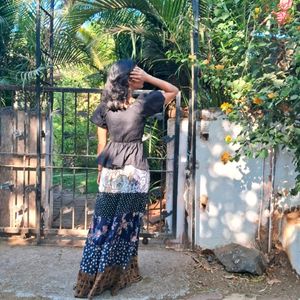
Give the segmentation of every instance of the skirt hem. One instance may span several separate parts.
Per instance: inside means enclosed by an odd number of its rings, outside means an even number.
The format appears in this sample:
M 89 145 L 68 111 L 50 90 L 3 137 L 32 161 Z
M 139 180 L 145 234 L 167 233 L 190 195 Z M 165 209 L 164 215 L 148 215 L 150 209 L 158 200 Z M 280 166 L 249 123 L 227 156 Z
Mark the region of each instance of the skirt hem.
M 123 288 L 131 284 L 142 280 L 142 278 L 139 274 L 138 261 L 137 256 L 132 258 L 128 266 L 124 269 L 120 266 L 111 266 L 106 268 L 104 272 L 93 275 L 79 271 L 76 285 L 74 289 L 74 297 L 79 298 L 87 298 L 92 299 L 93 296 L 99 295 L 105 291 L 110 290 L 112 296 L 117 295 L 118 291 Z

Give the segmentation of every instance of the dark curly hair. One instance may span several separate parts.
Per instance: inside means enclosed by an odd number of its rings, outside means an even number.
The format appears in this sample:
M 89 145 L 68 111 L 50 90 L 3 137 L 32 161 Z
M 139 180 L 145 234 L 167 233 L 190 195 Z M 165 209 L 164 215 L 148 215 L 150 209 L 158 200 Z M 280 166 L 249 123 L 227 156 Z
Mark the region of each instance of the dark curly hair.
M 101 102 L 105 105 L 107 110 L 115 111 L 125 109 L 124 104 L 128 97 L 129 91 L 129 75 L 136 65 L 135 61 L 128 59 L 124 60 L 121 60 L 113 64 L 109 70 L 108 77 L 106 82 L 105 87 L 102 93 L 102 100 Z

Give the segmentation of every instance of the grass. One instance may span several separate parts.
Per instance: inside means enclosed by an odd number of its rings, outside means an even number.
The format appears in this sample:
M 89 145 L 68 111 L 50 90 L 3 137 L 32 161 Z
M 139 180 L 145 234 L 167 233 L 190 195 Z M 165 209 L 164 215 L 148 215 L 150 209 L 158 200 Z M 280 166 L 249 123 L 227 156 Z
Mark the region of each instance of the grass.
M 62 176 L 60 172 L 61 171 L 58 171 L 54 172 L 53 179 L 53 185 L 62 185 L 62 189 L 73 190 L 74 187 L 76 193 L 86 194 L 87 193 L 97 193 L 98 191 L 97 178 L 97 171 L 89 171 L 87 174 L 81 170 L 76 172 L 75 175 L 71 172 L 64 172 Z M 86 187 L 86 176 L 87 178 L 87 190 Z

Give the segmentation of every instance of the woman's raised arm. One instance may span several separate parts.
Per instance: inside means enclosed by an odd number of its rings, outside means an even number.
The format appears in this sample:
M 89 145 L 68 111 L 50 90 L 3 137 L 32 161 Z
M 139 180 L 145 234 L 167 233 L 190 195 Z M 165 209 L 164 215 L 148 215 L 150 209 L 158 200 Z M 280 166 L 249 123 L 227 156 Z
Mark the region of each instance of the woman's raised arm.
M 165 98 L 165 104 L 167 104 L 175 98 L 179 91 L 177 87 L 170 83 L 150 75 L 147 73 L 142 69 L 136 66 L 130 74 L 130 79 L 134 81 L 142 81 L 147 82 L 157 87 L 161 90 L 162 90 Z

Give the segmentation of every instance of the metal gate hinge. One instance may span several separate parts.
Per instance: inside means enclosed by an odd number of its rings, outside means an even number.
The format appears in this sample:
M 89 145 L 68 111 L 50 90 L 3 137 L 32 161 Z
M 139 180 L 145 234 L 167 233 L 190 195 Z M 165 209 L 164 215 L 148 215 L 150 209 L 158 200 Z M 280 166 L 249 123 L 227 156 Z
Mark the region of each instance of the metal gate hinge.
M 25 192 L 28 193 L 29 193 L 36 190 L 35 184 L 31 184 L 33 185 L 27 185 L 25 188 Z
M 19 139 L 24 139 L 24 132 L 17 130 L 16 129 L 13 133 L 14 138 Z
M 10 190 L 12 193 L 14 186 L 15 185 L 10 182 L 4 182 L 6 183 L 0 184 L 0 190 Z

